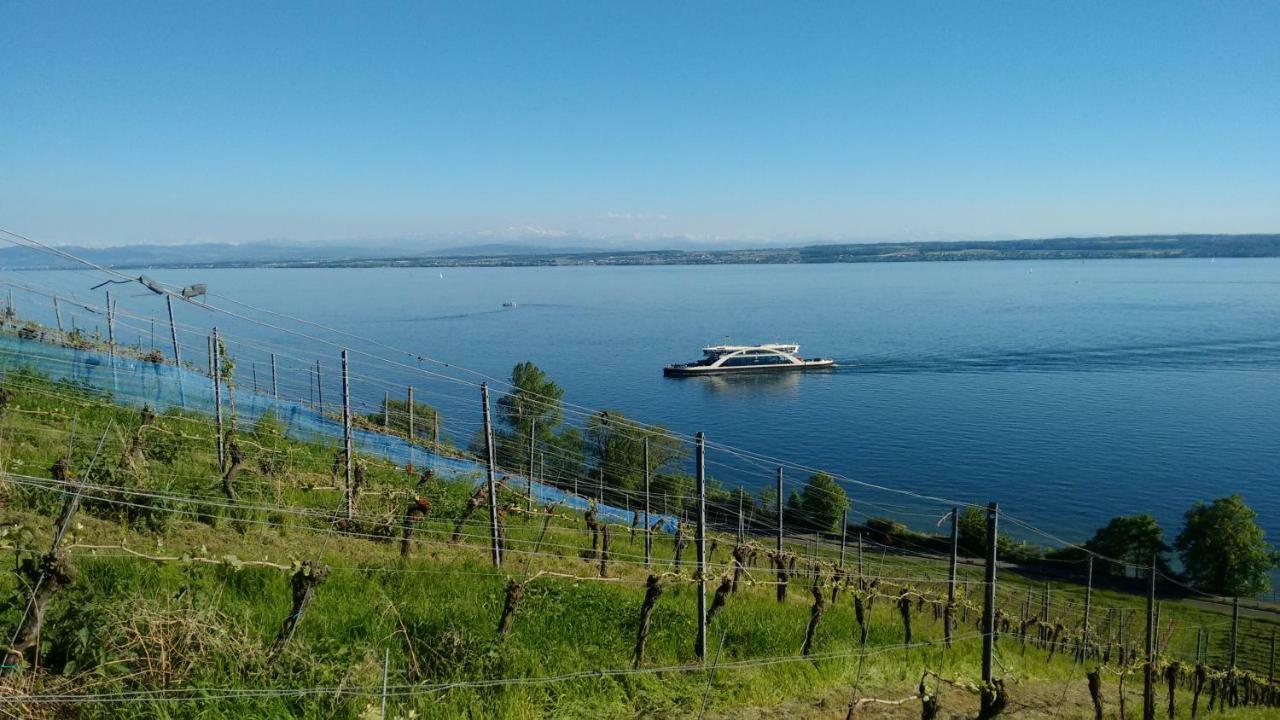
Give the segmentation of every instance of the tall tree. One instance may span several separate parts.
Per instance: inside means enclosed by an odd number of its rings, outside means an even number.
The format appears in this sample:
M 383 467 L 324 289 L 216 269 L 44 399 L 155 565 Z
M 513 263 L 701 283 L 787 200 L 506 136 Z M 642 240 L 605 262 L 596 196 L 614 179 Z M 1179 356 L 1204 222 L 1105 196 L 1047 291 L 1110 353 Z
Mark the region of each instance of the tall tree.
M 1217 499 L 1208 505 L 1198 502 L 1185 513 L 1185 527 L 1175 540 L 1175 546 L 1179 551 L 1188 579 L 1202 590 L 1226 596 L 1248 597 L 1268 592 L 1270 585 L 1269 573 L 1277 564 L 1277 552 L 1266 542 L 1263 530 L 1256 524 L 1256 512 L 1247 506 L 1239 493 Z
M 821 532 L 831 532 L 837 525 L 843 512 L 847 509 L 849 504 L 845 491 L 832 476 L 824 472 L 818 472 L 809 478 L 801 493 L 799 502 L 802 521 L 807 528 Z
M 562 427 L 564 390 L 531 362 L 523 362 L 513 366 L 510 390 L 498 399 L 494 431 L 495 453 L 498 465 L 508 472 L 525 473 L 529 466 L 529 444 L 532 429 L 536 462 L 537 452 L 546 458 L 546 478 L 566 484 L 583 472 L 582 435 L 572 427 Z M 470 445 L 474 452 L 482 452 L 484 445 L 483 433 L 478 430 Z
M 1105 527 L 1099 529 L 1085 545 L 1088 550 L 1103 557 L 1121 562 L 1104 561 L 1094 567 L 1102 573 L 1113 575 L 1138 575 L 1149 566 L 1153 555 L 1157 557 L 1157 566 L 1161 572 L 1168 572 L 1169 568 L 1165 556 L 1172 548 L 1164 540 L 1164 532 L 1150 514 L 1114 517 Z
M 602 411 L 594 414 L 588 421 L 586 430 L 587 446 L 594 462 L 593 477 L 602 477 L 607 489 L 634 492 L 642 489 L 645 458 L 645 438 L 649 439 L 649 463 L 652 474 L 676 469 L 677 465 L 689 455 L 688 448 L 661 426 L 641 424 L 616 411 Z

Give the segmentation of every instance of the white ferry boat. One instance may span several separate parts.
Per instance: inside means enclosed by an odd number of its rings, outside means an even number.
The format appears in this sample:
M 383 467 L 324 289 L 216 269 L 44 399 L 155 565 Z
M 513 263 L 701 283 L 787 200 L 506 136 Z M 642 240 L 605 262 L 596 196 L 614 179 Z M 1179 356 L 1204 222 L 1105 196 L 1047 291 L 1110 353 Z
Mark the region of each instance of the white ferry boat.
M 663 369 L 664 376 L 679 377 L 720 374 L 739 372 L 778 371 L 823 369 L 835 367 L 835 360 L 828 358 L 803 358 L 799 356 L 799 346 L 795 344 L 764 344 L 760 345 L 720 345 L 703 347 L 703 359 L 694 362 L 668 365 Z

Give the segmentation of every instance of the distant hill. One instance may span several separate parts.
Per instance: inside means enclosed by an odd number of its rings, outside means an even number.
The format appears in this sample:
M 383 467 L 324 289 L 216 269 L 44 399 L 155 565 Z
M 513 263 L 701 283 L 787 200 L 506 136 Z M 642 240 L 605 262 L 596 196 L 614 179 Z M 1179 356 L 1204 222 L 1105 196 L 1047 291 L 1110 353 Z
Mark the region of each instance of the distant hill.
M 101 264 L 120 268 L 205 267 L 398 267 L 637 265 L 776 264 L 1137 258 L 1280 257 L 1280 234 L 1219 235 L 1185 234 L 979 241 L 818 244 L 798 247 L 721 250 L 707 249 L 607 250 L 585 247 L 552 248 L 505 243 L 465 246 L 427 252 L 407 252 L 405 246 L 387 245 L 280 243 L 165 245 L 142 245 L 107 248 L 63 247 L 65 251 Z M 0 269 L 33 269 L 74 267 L 75 263 L 34 250 L 16 247 L 0 249 Z

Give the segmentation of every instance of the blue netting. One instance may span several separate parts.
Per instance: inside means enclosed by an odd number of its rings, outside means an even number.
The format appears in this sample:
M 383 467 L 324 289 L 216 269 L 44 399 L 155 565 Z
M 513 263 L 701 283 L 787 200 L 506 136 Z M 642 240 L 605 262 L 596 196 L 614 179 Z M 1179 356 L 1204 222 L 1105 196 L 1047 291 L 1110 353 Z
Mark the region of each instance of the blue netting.
M 175 408 L 213 416 L 215 406 L 213 382 L 208 375 L 192 369 L 89 350 L 81 350 L 0 333 L 0 369 L 29 368 L 55 380 L 66 380 L 110 393 L 118 404 L 140 407 L 147 403 L 159 411 Z M 277 401 L 268 395 L 225 386 L 221 387 L 223 412 L 230 413 L 233 406 L 240 427 L 250 427 L 266 413 L 275 413 L 286 436 L 297 440 L 339 447 L 344 433 L 341 420 L 323 415 L 307 404 L 283 399 Z M 445 456 L 396 436 L 355 428 L 352 439 L 358 453 L 381 457 L 400 466 L 428 467 L 442 476 L 475 480 L 483 476 L 484 466 L 473 461 Z M 591 501 L 550 485 L 533 482 L 531 492 L 536 503 L 559 504 L 585 511 Z M 606 521 L 631 525 L 640 521 L 637 512 L 600 504 L 596 513 Z M 651 513 L 652 518 L 663 520 L 660 527 L 671 533 L 675 524 L 674 516 Z M 521 488 L 528 483 L 522 476 L 507 474 L 510 482 Z

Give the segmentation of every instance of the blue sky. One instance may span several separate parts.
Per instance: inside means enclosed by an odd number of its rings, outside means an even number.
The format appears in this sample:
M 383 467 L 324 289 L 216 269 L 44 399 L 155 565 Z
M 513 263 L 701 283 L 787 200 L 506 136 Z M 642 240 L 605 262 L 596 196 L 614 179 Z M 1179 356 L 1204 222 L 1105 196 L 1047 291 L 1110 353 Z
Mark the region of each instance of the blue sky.
M 540 238 L 553 244 L 561 234 L 634 239 L 684 235 L 707 240 L 928 239 L 1162 232 L 1280 232 L 1280 2 L 657 3 L 65 3 L 7 1 L 0 8 L 0 225 L 49 241 L 86 243 L 423 238 Z

